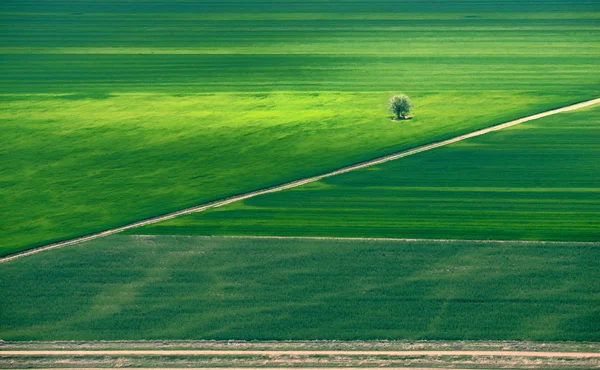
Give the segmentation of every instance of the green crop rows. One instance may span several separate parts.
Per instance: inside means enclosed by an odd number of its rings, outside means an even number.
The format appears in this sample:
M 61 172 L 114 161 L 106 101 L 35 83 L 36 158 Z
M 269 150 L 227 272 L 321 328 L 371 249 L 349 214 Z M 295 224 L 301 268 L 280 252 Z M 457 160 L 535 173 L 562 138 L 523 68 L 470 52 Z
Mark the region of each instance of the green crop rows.
M 595 97 L 600 80 L 597 64 L 600 53 L 600 5 L 589 1 L 439 1 L 427 2 L 369 1 L 330 1 L 228 2 L 152 1 L 23 1 L 4 1 L 0 5 L 0 96 L 2 108 L 0 112 L 0 255 L 120 225 L 214 199 L 320 173 L 352 163 L 562 105 Z M 402 124 L 391 123 L 384 108 L 387 97 L 393 92 L 405 92 L 415 100 L 415 120 Z
M 571 244 L 463 242 L 423 242 L 230 238 L 173 236 L 123 236 L 119 235 L 34 255 L 3 264 L 0 273 L 3 296 L 0 313 L 0 336 L 5 340 L 192 339 L 413 339 L 463 339 L 600 340 L 597 324 L 600 302 L 597 282 L 600 278 L 598 266 L 599 244 Z
M 141 1 L 25 0 L 0 3 L 0 256 L 121 225 L 212 200 L 327 172 L 333 169 L 600 95 L 600 3 L 586 0 L 510 1 L 443 0 L 303 1 Z M 541 119 L 391 162 L 130 231 L 130 235 L 116 235 L 1 263 L 0 337 L 4 340 L 279 339 L 398 339 L 599 341 L 600 177 L 600 107 L 594 107 Z M 392 122 L 384 105 L 391 93 L 407 93 L 416 105 L 412 121 Z M 348 239 L 251 238 L 247 235 L 446 239 L 417 241 Z
M 268 194 L 204 212 L 189 215 L 130 231 L 137 234 L 277 235 L 348 236 L 417 238 L 567 240 L 600 241 L 600 106 L 579 111 L 560 114 L 481 136 L 381 165 L 328 178 L 319 182 L 280 192 Z

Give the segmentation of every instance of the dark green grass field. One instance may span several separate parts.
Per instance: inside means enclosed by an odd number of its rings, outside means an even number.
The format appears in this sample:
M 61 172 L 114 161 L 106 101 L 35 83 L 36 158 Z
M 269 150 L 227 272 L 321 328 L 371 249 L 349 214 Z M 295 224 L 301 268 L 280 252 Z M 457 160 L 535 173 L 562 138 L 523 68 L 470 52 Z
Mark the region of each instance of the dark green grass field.
M 525 115 L 598 96 L 600 78 L 597 63 L 600 53 L 600 4 L 589 1 L 466 1 L 289 1 L 264 2 L 150 1 L 22 1 L 0 1 L 0 237 L 0 255 L 113 227 L 218 198 L 321 173 L 334 168 Z M 415 119 L 401 125 L 389 121 L 384 103 L 392 92 L 406 92 L 415 100 Z
M 140 237 L 118 235 L 83 244 L 41 253 L 1 264 L 0 338 L 7 340 L 212 339 L 458 339 L 599 340 L 600 295 L 598 262 L 600 244 L 580 244 L 431 242 L 221 238 L 217 237 L 155 236 Z
M 289 190 L 248 199 L 244 201 L 128 231 L 133 234 L 290 235 L 468 239 L 600 241 L 600 105 L 594 107 L 544 118 L 373 167 L 336 176 Z

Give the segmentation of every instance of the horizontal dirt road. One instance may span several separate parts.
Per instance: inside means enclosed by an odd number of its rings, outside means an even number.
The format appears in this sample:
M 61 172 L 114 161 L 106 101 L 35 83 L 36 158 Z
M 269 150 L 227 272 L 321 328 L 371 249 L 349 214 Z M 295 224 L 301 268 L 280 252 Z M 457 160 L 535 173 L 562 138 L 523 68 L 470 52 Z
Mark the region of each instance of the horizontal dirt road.
M 171 219 L 183 215 L 203 211 L 207 209 L 223 206 L 228 204 L 264 194 L 280 191 L 313 182 L 329 177 L 355 170 L 380 164 L 458 142 L 467 139 L 500 130 L 526 122 L 557 114 L 587 107 L 600 103 L 600 97 L 591 100 L 536 114 L 483 129 L 478 130 L 446 140 L 425 145 L 341 168 L 331 172 L 308 178 L 297 180 L 292 182 L 247 193 L 211 202 L 163 215 L 151 218 L 101 232 L 48 245 L 11 255 L 0 259 L 0 263 L 8 261 L 43 251 L 75 244 L 106 236 L 130 229 Z
M 332 370 L 337 368 L 327 367 L 322 368 L 310 367 L 297 368 L 289 367 L 262 367 L 258 368 L 254 367 L 248 367 L 236 368 L 228 367 L 222 369 L 235 370 L 288 370 L 292 369 L 315 370 Z M 393 367 L 394 370 L 468 370 L 470 369 L 447 368 L 425 368 L 421 367 L 417 368 L 413 367 L 408 368 L 406 367 Z M 135 370 L 206 370 L 210 368 L 170 368 L 135 368 Z M 336 369 L 353 370 L 381 370 L 383 367 L 370 368 L 362 367 L 358 368 L 354 367 L 339 367 Z M 96 370 L 100 368 L 84 368 L 78 367 L 77 370 Z M 69 368 L 43 368 L 46 370 L 64 370 Z M 113 369 L 111 368 L 101 368 L 102 370 Z
M 301 356 L 324 355 L 333 356 L 337 355 L 350 356 L 497 356 L 555 358 L 600 358 L 600 352 L 546 352 L 524 351 L 403 351 L 332 351 L 328 350 L 314 351 L 277 351 L 245 350 L 58 350 L 0 351 L 0 356 L 98 356 L 179 356 L 185 355 L 190 356 L 232 356 L 249 355 L 274 357 L 279 356 Z

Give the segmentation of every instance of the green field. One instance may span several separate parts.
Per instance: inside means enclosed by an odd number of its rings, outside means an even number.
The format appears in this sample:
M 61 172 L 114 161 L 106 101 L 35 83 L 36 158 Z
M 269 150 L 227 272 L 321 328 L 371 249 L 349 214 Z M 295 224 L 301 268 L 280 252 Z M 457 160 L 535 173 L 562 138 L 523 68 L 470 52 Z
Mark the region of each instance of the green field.
M 600 241 L 600 106 L 544 118 L 376 166 L 332 177 L 296 188 L 260 196 L 226 206 L 127 231 L 132 234 L 274 235 L 351 236 L 372 237 L 534 240 Z
M 27 0 L 0 2 L 0 141 L 0 255 L 105 229 L 218 198 L 325 172 L 348 164 L 555 107 L 598 96 L 600 77 L 596 62 L 600 56 L 600 4 L 588 1 L 436 1 L 424 3 L 408 1 L 313 1 L 242 2 L 174 1 L 47 1 Z M 415 119 L 401 125 L 390 121 L 385 110 L 386 99 L 393 92 L 405 92 L 415 100 Z
M 600 340 L 598 321 L 600 302 L 598 259 L 600 244 L 489 243 L 465 242 L 425 242 L 230 238 L 212 237 L 161 236 L 139 237 L 119 235 L 37 254 L 1 264 L 2 298 L 0 305 L 0 337 L 7 340 L 216 339 L 423 339 Z

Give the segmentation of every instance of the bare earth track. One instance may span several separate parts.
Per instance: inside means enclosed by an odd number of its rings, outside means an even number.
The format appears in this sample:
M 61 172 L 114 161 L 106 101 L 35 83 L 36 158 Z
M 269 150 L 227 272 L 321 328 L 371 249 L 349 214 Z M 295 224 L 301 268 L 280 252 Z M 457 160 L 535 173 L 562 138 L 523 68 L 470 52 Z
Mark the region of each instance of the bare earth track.
M 136 368 L 136 370 L 207 370 L 207 368 L 173 368 L 169 367 L 161 368 L 156 368 Z M 444 370 L 447 368 L 432 368 L 398 367 L 394 367 L 393 370 Z M 266 368 L 262 367 L 257 368 L 255 367 L 243 367 L 237 368 L 227 367 L 227 369 L 232 370 L 263 370 Z M 357 368 L 353 367 L 345 367 L 342 369 L 349 370 L 378 370 L 382 367 L 373 368 L 369 368 L 361 367 Z M 312 367 L 308 368 L 302 368 L 308 370 L 332 370 L 332 367 L 315 368 L 317 367 Z M 291 368 L 280 367 L 276 368 L 272 367 L 268 367 L 269 370 L 288 370 Z M 63 370 L 66 368 L 45 368 L 45 370 Z M 99 368 L 76 368 L 79 370 L 94 370 Z M 452 370 L 469 370 L 467 369 L 462 369 L 452 368 Z M 112 368 L 102 368 L 106 370 Z
M 376 355 L 383 356 L 492 356 L 531 357 L 552 358 L 556 357 L 579 358 L 600 358 L 600 352 L 547 352 L 525 351 L 412 351 L 329 351 L 325 350 L 315 351 L 280 351 L 258 350 L 41 350 L 13 351 L 10 350 L 6 351 L 0 351 L 0 355 L 4 355 L 17 356 L 21 355 L 32 356 L 54 356 L 59 355 L 82 356 L 119 356 L 123 355 L 158 356 L 179 356 L 184 355 L 193 356 L 216 355 L 222 356 L 233 355 L 296 356 L 321 355 L 368 355 L 372 356 Z
M 567 370 L 600 368 L 600 351 L 597 343 L 589 342 L 456 341 L 273 341 L 259 342 L 237 341 L 173 341 L 155 340 L 151 341 L 89 341 L 15 342 L 0 343 L 0 368 L 64 368 L 95 369 L 99 368 L 186 369 L 226 368 L 231 369 L 288 369 L 292 368 L 319 369 L 343 368 L 348 369 L 373 369 L 380 368 L 433 370 L 438 369 L 540 369 Z
M 170 367 L 160 368 L 153 368 L 134 368 L 137 370 L 206 370 L 209 369 L 204 367 L 198 368 L 174 368 Z M 393 370 L 440 370 L 451 369 L 449 368 L 425 368 L 421 367 L 417 368 L 413 367 L 394 367 Z M 264 367 L 238 367 L 240 368 L 227 367 L 228 370 L 264 370 Z M 342 369 L 349 370 L 380 370 L 381 367 L 372 368 L 358 367 L 345 367 Z M 304 368 L 302 369 L 309 370 L 332 370 L 332 367 L 324 367 L 320 368 L 314 367 Z M 269 367 L 268 370 L 289 370 L 289 367 Z M 78 367 L 77 370 L 94 370 L 99 368 L 84 368 Z M 46 370 L 63 370 L 66 368 L 43 368 Z M 452 368 L 452 370 L 470 370 L 468 369 L 464 369 Z M 113 368 L 102 368 L 105 370 Z
M 446 140 L 425 145 L 353 165 L 344 167 L 331 172 L 316 176 L 302 179 L 280 185 L 259 190 L 211 202 L 163 215 L 151 218 L 116 228 L 93 234 L 43 246 L 5 257 L 0 259 L 0 263 L 5 262 L 46 250 L 63 247 L 110 235 L 134 228 L 163 221 L 187 214 L 203 211 L 210 208 L 218 207 L 249 198 L 269 193 L 276 192 L 295 187 L 347 172 L 376 165 L 447 145 L 491 132 L 500 130 L 526 122 L 557 114 L 587 107 L 600 103 L 600 98 L 590 100 L 547 111 L 465 134 Z
M 42 350 L 14 351 L 0 351 L 0 368 L 4 362 L 12 367 L 22 365 L 47 368 L 71 367 L 84 368 L 119 368 L 125 365 L 138 368 L 159 369 L 169 366 L 204 369 L 217 367 L 247 369 L 269 368 L 274 369 L 304 368 L 309 369 L 322 369 L 336 367 L 342 367 L 346 369 L 372 369 L 385 367 L 397 369 L 454 369 L 533 368 L 572 369 L 595 368 L 599 366 L 600 352 L 497 351 L 443 350 L 384 351 L 348 350 L 166 350 Z
M 160 368 L 153 368 L 136 368 L 136 370 L 206 370 L 209 369 L 204 367 L 200 368 L 174 368 L 170 367 Z M 447 368 L 425 368 L 421 367 L 417 368 L 413 367 L 394 367 L 393 370 L 444 370 Z M 264 370 L 264 367 L 238 367 L 240 368 L 227 367 L 228 370 Z M 380 370 L 381 367 L 372 368 L 358 367 L 345 367 L 342 369 L 349 370 Z M 309 370 L 332 370 L 332 367 L 324 367 L 320 368 L 314 367 L 304 368 L 302 369 Z M 268 370 L 289 370 L 289 367 L 269 367 Z M 84 368 L 78 367 L 77 370 L 94 370 L 99 368 Z M 66 368 L 43 368 L 46 370 L 63 370 Z M 468 369 L 464 369 L 452 368 L 452 370 L 470 370 Z M 113 368 L 102 368 L 105 370 Z

